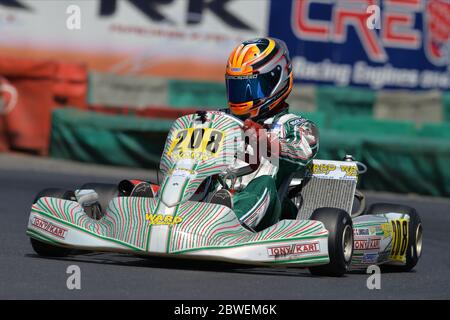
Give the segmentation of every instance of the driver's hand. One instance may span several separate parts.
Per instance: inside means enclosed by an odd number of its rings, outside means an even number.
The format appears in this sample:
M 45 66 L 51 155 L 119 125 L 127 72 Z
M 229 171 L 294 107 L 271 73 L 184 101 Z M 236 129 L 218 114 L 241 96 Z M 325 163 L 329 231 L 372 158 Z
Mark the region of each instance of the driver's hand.
M 264 129 L 263 125 L 260 124 L 250 119 L 246 119 L 244 122 L 244 126 L 243 129 L 244 131 L 255 130 L 257 134 L 262 129 Z
M 264 140 L 267 141 L 266 144 L 267 152 L 262 152 L 258 149 L 262 156 L 271 156 L 272 152 L 278 153 L 279 147 L 275 150 L 271 150 L 272 144 L 279 144 L 278 135 L 277 133 L 272 133 L 266 128 L 262 125 L 250 119 L 244 120 L 244 125 L 243 129 L 249 139 L 246 143 L 252 144 L 250 141 L 254 142 L 259 143 Z

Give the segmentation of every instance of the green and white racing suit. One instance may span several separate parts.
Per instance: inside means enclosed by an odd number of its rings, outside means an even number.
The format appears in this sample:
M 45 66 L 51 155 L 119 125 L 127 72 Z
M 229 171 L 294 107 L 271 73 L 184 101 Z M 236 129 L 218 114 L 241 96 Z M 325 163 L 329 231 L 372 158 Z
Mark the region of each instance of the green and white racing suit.
M 295 172 L 303 172 L 308 163 L 316 156 L 319 146 L 319 137 L 317 128 L 314 123 L 300 116 L 288 113 L 288 109 L 264 121 L 265 127 L 269 127 L 268 132 L 278 135 L 279 145 L 279 154 L 278 161 L 271 163 L 267 158 L 261 157 L 260 165 L 256 171 L 249 175 L 242 177 L 235 187 L 237 191 L 233 197 L 234 210 L 239 219 L 247 225 L 257 231 L 267 228 L 280 220 L 282 210 L 289 210 L 297 212 L 293 203 L 287 199 L 279 199 L 277 191 L 281 184 Z

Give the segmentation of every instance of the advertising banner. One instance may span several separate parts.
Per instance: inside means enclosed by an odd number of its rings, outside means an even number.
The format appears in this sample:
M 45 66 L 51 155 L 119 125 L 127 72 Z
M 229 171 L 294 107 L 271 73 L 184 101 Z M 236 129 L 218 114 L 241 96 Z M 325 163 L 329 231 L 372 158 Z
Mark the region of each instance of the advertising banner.
M 297 82 L 346 86 L 350 85 L 378 89 L 433 89 L 450 90 L 450 1 L 445 0 L 310 0 L 271 1 L 269 35 L 285 40 L 293 59 L 294 75 Z
M 239 42 L 246 39 L 266 35 L 269 15 L 270 0 L 86 0 L 80 1 L 58 0 L 0 0 L 0 53 L 17 57 L 36 58 L 53 58 L 86 63 L 88 67 L 96 71 L 120 74 L 149 75 L 168 77 L 222 81 L 226 59 L 232 48 Z

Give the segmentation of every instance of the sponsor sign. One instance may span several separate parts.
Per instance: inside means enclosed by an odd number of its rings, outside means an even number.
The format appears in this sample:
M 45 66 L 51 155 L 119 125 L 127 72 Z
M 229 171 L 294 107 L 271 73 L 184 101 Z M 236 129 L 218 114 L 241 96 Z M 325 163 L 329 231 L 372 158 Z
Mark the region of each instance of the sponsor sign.
M 383 232 L 384 239 L 385 238 L 390 237 L 392 234 L 392 227 L 391 223 L 385 223 L 380 226 Z
M 362 263 L 373 264 L 377 263 L 378 259 L 378 253 L 366 253 L 363 255 L 362 262 Z
M 146 216 L 146 220 L 152 225 L 175 225 L 181 223 L 183 220 L 183 218 L 179 216 L 175 216 L 158 214 L 153 214 L 147 213 Z
M 359 228 L 355 228 L 354 231 L 354 235 L 357 236 L 373 236 L 384 235 L 383 231 L 381 227 L 382 226 L 368 226 L 370 227 Z
M 32 225 L 37 228 L 50 234 L 61 239 L 65 239 L 66 236 L 68 231 L 67 229 L 60 227 L 45 219 L 34 216 L 32 219 Z
M 0 0 L 0 26 L 2 31 L 0 39 L 0 51 L 19 57 L 24 56 L 39 59 L 57 58 L 61 60 L 83 62 L 96 71 L 126 74 L 150 74 L 163 76 L 223 80 L 223 72 L 228 54 L 237 43 L 250 38 L 267 35 L 270 1 L 264 0 L 104 0 L 77 1 L 63 0 L 56 1 L 44 0 Z M 69 11 L 70 5 L 76 5 L 77 10 Z
M 356 177 L 358 174 L 358 169 L 356 165 L 341 165 L 340 168 L 341 172 L 342 172 L 348 177 Z
M 355 228 L 354 231 L 354 235 L 357 236 L 368 236 L 370 235 L 369 230 L 368 228 Z
M 371 226 L 369 227 L 369 231 L 370 235 L 379 235 L 383 234 L 383 233 L 382 229 L 380 225 L 376 225 L 378 226 Z
M 323 174 L 327 175 L 331 172 L 336 170 L 336 166 L 333 164 L 315 164 L 313 163 L 311 167 L 311 170 L 313 174 Z
M 271 7 L 269 29 L 270 36 L 282 39 L 286 42 L 293 60 L 294 77 L 297 82 L 301 82 L 345 86 L 351 85 L 376 89 L 390 88 L 413 89 L 450 89 L 450 0 L 358 0 L 354 1 L 322 0 L 290 0 L 288 1 L 271 1 Z M 379 9 L 379 15 L 373 17 L 374 11 L 368 7 L 375 4 Z M 369 26 L 369 22 L 375 18 L 376 26 Z
M 320 247 L 319 242 L 315 242 L 303 243 L 298 244 L 286 245 L 270 247 L 267 250 L 269 256 L 274 257 L 284 257 L 291 256 L 302 255 L 320 252 Z
M 358 175 L 358 168 L 355 162 L 351 162 L 347 163 L 339 161 L 321 160 L 314 160 L 308 165 L 306 174 L 309 176 L 313 176 L 318 178 L 335 179 L 343 179 L 356 180 Z

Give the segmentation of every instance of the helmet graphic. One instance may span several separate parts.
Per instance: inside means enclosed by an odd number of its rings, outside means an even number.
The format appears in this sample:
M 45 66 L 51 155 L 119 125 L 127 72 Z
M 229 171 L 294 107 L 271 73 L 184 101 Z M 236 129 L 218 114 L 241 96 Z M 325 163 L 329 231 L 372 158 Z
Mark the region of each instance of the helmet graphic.
M 269 113 L 279 111 L 286 105 L 282 103 L 287 97 L 292 90 L 293 78 L 291 61 L 289 57 L 289 52 L 284 42 L 278 39 L 272 38 L 259 38 L 246 41 L 235 47 L 229 57 L 226 69 L 226 84 L 228 104 L 230 111 L 235 115 L 242 118 L 252 118 L 256 119 L 265 117 Z

